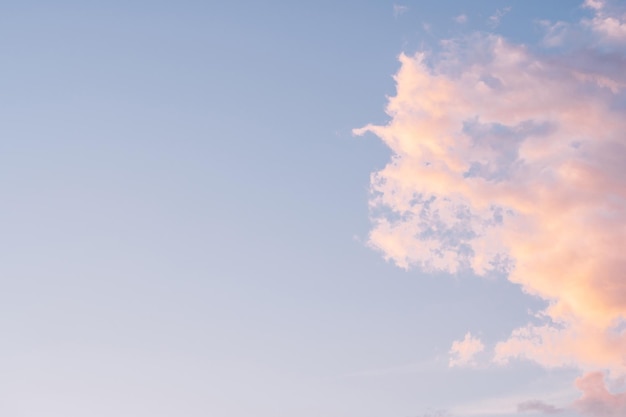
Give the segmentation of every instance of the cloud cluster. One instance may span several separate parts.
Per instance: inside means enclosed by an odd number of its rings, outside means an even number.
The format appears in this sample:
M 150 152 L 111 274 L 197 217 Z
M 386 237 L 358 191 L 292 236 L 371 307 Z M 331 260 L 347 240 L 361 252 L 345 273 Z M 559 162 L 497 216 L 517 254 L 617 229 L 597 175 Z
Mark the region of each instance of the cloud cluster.
M 495 346 L 495 361 L 504 362 L 517 357 L 530 359 L 548 367 L 573 365 L 585 370 L 606 369 L 618 375 L 626 370 L 626 130 L 626 14 L 599 0 L 587 0 L 585 5 L 593 16 L 575 24 L 544 24 L 551 39 L 543 44 L 559 48 L 542 50 L 514 44 L 497 35 L 481 33 L 442 42 L 442 52 L 432 55 L 421 53 L 400 56 L 401 67 L 395 77 L 398 93 L 388 101 L 389 123 L 382 126 L 370 125 L 354 131 L 358 136 L 370 131 L 381 138 L 394 153 L 390 163 L 371 177 L 371 209 L 374 224 L 369 237 L 370 244 L 399 266 L 455 272 L 468 269 L 479 275 L 503 272 L 526 292 L 546 300 L 549 305 L 540 315 L 544 322 L 512 330 L 511 336 Z M 557 29 L 569 35 L 554 36 Z

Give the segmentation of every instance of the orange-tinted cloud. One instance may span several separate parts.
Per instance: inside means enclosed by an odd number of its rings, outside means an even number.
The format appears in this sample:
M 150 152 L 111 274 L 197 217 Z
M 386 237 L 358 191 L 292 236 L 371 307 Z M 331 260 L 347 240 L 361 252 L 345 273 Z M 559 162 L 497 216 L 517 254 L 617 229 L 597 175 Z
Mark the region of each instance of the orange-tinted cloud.
M 495 360 L 502 363 L 517 356 L 548 366 L 572 365 L 585 369 L 605 368 L 615 373 L 626 373 L 626 170 L 626 51 L 625 17 L 598 0 L 588 0 L 586 5 L 595 15 L 567 29 L 583 45 L 568 45 L 567 52 L 542 52 L 509 42 L 497 35 L 475 34 L 467 38 L 442 42 L 443 53 L 400 55 L 401 68 L 396 75 L 397 94 L 388 101 L 389 124 L 355 129 L 356 134 L 371 132 L 380 137 L 394 153 L 390 163 L 371 177 L 371 205 L 373 225 L 368 242 L 400 267 L 450 271 L 470 270 L 481 276 L 500 270 L 528 293 L 545 299 L 550 305 L 541 315 L 545 323 L 512 330 L 511 337 L 495 346 Z

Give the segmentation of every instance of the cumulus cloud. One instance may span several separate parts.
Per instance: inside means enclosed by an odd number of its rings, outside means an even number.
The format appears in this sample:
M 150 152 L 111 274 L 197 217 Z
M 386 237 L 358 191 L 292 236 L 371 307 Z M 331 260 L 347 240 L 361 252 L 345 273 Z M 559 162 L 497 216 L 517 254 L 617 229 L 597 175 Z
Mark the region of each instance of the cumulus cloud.
M 584 20 L 583 24 L 607 40 L 611 40 L 620 43 L 626 42 L 626 11 L 618 9 L 614 4 L 599 0 L 586 0 L 584 5 L 588 8 L 594 10 L 595 14 L 593 18 Z
M 583 396 L 574 403 L 574 407 L 583 414 L 595 417 L 621 417 L 626 416 L 626 393 L 614 394 L 608 391 L 605 384 L 603 375 L 599 372 L 592 372 L 576 380 L 576 386 L 583 392 Z
M 442 42 L 442 52 L 435 54 L 400 55 L 401 68 L 395 76 L 397 92 L 388 102 L 389 123 L 356 129 L 355 134 L 371 132 L 380 137 L 394 153 L 386 168 L 372 174 L 370 203 L 373 225 L 368 241 L 399 267 L 456 272 L 468 269 L 479 275 L 503 272 L 526 292 L 544 299 L 550 304 L 541 314 L 543 325 L 532 324 L 513 330 L 510 337 L 495 346 L 495 360 L 502 363 L 514 358 L 527 358 L 549 367 L 571 365 L 587 370 L 608 369 L 615 373 L 626 372 L 626 258 L 622 250 L 626 247 L 626 52 L 626 17 L 599 0 L 587 0 L 586 5 L 593 16 L 571 26 L 581 35 L 560 54 L 550 53 L 509 42 L 500 36 L 481 33 Z
M 484 350 L 484 344 L 477 338 L 472 336 L 469 331 L 465 336 L 463 340 L 454 341 L 449 352 L 451 356 L 449 362 L 449 367 L 460 366 L 467 366 L 475 364 L 475 356 Z

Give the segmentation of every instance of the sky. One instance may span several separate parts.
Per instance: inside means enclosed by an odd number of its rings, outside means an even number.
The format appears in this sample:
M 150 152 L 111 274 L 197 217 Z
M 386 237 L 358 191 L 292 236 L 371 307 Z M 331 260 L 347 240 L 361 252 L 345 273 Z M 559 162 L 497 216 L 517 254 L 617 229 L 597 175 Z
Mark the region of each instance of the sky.
M 623 417 L 626 413 L 626 225 L 626 5 L 622 0 L 375 2 L 342 1 L 294 2 L 36 1 L 0 2 L 0 335 L 0 415 L 15 417 L 151 416 L 290 417 Z

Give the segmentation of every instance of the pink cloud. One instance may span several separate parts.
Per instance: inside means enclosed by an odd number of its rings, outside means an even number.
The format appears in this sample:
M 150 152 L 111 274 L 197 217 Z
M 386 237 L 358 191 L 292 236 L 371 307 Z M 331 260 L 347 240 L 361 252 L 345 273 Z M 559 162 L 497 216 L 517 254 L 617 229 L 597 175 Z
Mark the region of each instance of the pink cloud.
M 460 366 L 470 366 L 476 364 L 474 359 L 476 355 L 484 350 L 484 344 L 477 338 L 472 336 L 469 331 L 465 336 L 463 340 L 458 341 L 454 341 L 449 352 L 451 356 L 449 362 L 449 367 Z
M 623 10 L 618 10 L 610 1 L 609 3 L 599 0 L 585 0 L 584 6 L 595 11 L 595 16 L 591 19 L 585 19 L 582 23 L 606 40 L 622 43 L 626 42 L 626 12 Z
M 373 224 L 368 243 L 400 267 L 449 271 L 471 270 L 479 276 L 501 271 L 528 293 L 545 299 L 550 305 L 541 314 L 545 323 L 513 329 L 510 337 L 495 346 L 495 361 L 505 362 L 512 358 L 527 358 L 548 367 L 571 365 L 587 370 L 602 368 L 617 374 L 626 373 L 626 258 L 623 252 L 626 242 L 626 50 L 621 42 L 624 18 L 601 1 L 588 0 L 586 4 L 595 16 L 569 28 L 585 34 L 583 45 L 570 45 L 568 55 L 542 54 L 494 35 L 475 34 L 463 39 L 442 41 L 443 51 L 436 55 L 400 55 L 401 68 L 395 76 L 397 92 L 387 105 L 390 123 L 380 126 L 370 125 L 354 131 L 356 135 L 371 132 L 380 137 L 394 153 L 389 164 L 371 176 L 371 208 Z
M 609 392 L 605 385 L 603 376 L 599 371 L 587 374 L 576 380 L 576 385 L 583 393 L 582 397 L 574 403 L 574 408 L 585 415 L 589 415 L 595 417 L 621 417 L 626 416 L 626 393 L 616 394 Z

